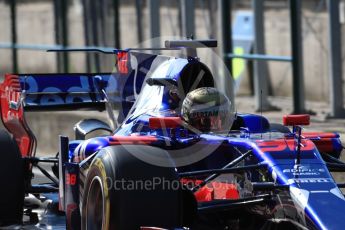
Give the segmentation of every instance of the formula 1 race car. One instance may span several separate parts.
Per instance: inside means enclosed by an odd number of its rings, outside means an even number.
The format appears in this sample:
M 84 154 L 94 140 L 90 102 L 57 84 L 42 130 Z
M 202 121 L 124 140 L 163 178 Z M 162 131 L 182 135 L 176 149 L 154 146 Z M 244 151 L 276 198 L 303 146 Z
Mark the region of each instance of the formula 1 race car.
M 23 214 L 34 216 L 24 203 L 30 193 L 39 198 L 49 193 L 56 194 L 59 198 L 56 206 L 66 217 L 66 229 L 321 229 L 343 229 L 345 225 L 345 199 L 340 189 L 345 184 L 336 184 L 330 171 L 345 172 L 345 164 L 339 160 L 343 148 L 338 134 L 302 132 L 302 125 L 309 125 L 309 115 L 288 115 L 283 117 L 283 124 L 270 123 L 264 116 L 237 113 L 227 96 L 217 89 L 217 80 L 206 65 L 194 56 L 179 58 L 146 53 L 139 49 L 115 50 L 95 50 L 85 51 L 99 51 L 116 55 L 116 72 L 107 74 L 8 74 L 0 86 L 1 100 L 1 117 L 6 130 L 0 131 L 0 224 L 5 225 L 23 221 Z M 36 111 L 76 110 L 79 109 L 106 111 L 114 128 L 103 121 L 95 119 L 82 120 L 75 125 L 75 141 L 63 135 L 59 137 L 59 148 L 57 157 L 45 158 L 35 157 L 36 139 L 25 120 L 25 112 Z M 166 42 L 166 49 L 186 49 L 193 50 L 203 47 L 216 47 L 216 40 L 180 40 Z M 38 168 L 53 182 L 48 184 L 31 184 L 33 166 Z M 109 130 L 109 135 L 87 138 L 87 135 L 98 130 Z M 53 164 L 53 175 L 40 166 L 41 162 Z

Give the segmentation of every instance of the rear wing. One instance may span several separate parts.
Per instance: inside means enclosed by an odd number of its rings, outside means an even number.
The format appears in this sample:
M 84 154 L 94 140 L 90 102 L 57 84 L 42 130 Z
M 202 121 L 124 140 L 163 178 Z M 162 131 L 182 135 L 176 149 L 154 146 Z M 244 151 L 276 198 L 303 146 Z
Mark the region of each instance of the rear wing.
M 30 111 L 52 111 L 75 110 L 79 109 L 96 110 L 102 111 L 105 107 L 105 97 L 102 91 L 105 90 L 113 97 L 112 102 L 121 104 L 120 92 L 122 83 L 126 78 L 119 74 L 115 75 L 109 74 L 98 74 L 94 75 L 90 74 L 20 74 L 18 75 L 6 74 L 3 82 L 0 86 L 1 118 L 4 125 L 7 130 L 12 133 L 18 144 L 21 152 L 23 156 L 29 156 L 35 151 L 36 145 L 36 140 L 25 119 L 24 113 Z M 114 80 L 117 84 L 107 84 Z
M 21 101 L 25 111 L 29 111 L 72 110 L 80 109 L 97 110 L 104 111 L 104 106 L 105 98 L 102 90 L 110 90 L 119 97 L 120 93 L 120 88 L 109 89 L 108 83 L 111 78 L 112 77 L 116 78 L 117 84 L 120 79 L 116 76 L 109 73 L 103 74 L 30 74 L 16 75 L 20 85 L 21 97 Z M 19 105 L 13 102 L 9 105 L 13 108 L 15 108 Z M 9 77 L 13 79 L 13 75 Z
M 21 108 L 25 111 L 58 111 L 82 109 L 104 111 L 105 96 L 104 92 L 112 96 L 113 103 L 121 103 L 120 97 L 122 88 L 128 78 L 118 73 L 113 74 L 109 73 L 103 73 L 101 74 L 20 74 L 16 75 L 10 74 L 6 74 L 3 83 L 0 84 L 1 106 L 2 110 L 7 109 L 10 111 L 19 111 Z

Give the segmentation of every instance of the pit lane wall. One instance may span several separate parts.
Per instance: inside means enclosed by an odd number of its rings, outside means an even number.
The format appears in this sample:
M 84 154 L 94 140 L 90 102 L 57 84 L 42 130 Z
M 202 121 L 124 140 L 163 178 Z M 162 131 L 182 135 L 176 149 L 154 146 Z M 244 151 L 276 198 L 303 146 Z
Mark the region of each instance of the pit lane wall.
M 74 125 L 82 119 L 95 118 L 103 121 L 108 123 L 107 116 L 106 112 L 84 111 L 79 111 L 77 112 L 34 112 L 26 113 L 26 118 L 29 124 L 31 129 L 35 135 L 37 139 L 37 155 L 44 156 L 51 156 L 56 154 L 58 150 L 59 146 L 58 142 L 59 140 L 59 135 L 63 135 L 68 136 L 73 141 L 75 137 L 75 133 L 73 129 Z M 101 135 L 107 133 L 103 131 L 93 133 L 93 136 Z
M 58 142 L 59 140 L 59 135 L 63 135 L 67 136 L 72 140 L 74 139 L 75 135 L 73 128 L 74 125 L 82 119 L 93 118 L 99 119 L 107 122 L 107 117 L 106 112 L 83 111 L 81 112 L 34 112 L 26 113 L 26 119 L 30 125 L 30 127 L 37 139 L 37 149 L 36 154 L 39 156 L 54 156 L 57 154 L 59 146 Z M 93 133 L 94 136 L 105 134 L 103 131 Z M 1 121 L 0 123 L 0 129 L 5 129 Z

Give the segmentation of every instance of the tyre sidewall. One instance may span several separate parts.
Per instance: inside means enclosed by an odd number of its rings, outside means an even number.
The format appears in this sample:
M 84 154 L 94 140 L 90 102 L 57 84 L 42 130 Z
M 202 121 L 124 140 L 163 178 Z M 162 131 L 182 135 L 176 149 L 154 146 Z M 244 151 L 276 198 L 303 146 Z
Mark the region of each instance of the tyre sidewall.
M 0 225 L 5 224 L 10 224 L 20 222 L 22 221 L 23 212 L 24 196 L 24 170 L 23 161 L 16 141 L 12 138 L 8 132 L 4 130 L 0 130 L 0 177 Z
M 86 206 L 88 195 L 90 188 L 92 180 L 97 176 L 101 179 L 102 186 L 103 200 L 104 198 L 103 209 L 103 214 L 104 216 L 102 225 L 104 230 L 105 229 L 111 229 L 110 226 L 110 204 L 109 189 L 108 185 L 107 180 L 109 173 L 106 172 L 106 168 L 103 161 L 102 162 L 101 158 L 96 158 L 93 162 L 87 175 L 87 177 L 84 192 L 84 197 L 82 203 L 82 229 L 87 229 L 86 210 Z M 92 199 L 92 196 L 91 198 L 88 199 Z

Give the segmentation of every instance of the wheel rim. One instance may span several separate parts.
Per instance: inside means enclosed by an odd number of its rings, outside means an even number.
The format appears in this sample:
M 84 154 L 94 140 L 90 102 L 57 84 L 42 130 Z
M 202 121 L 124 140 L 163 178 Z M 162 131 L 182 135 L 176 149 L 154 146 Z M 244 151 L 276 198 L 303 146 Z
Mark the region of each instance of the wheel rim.
M 97 176 L 92 179 L 92 181 L 89 190 L 86 206 L 86 229 L 91 230 L 98 230 L 103 229 L 104 205 L 103 187 L 101 181 L 101 179 Z

